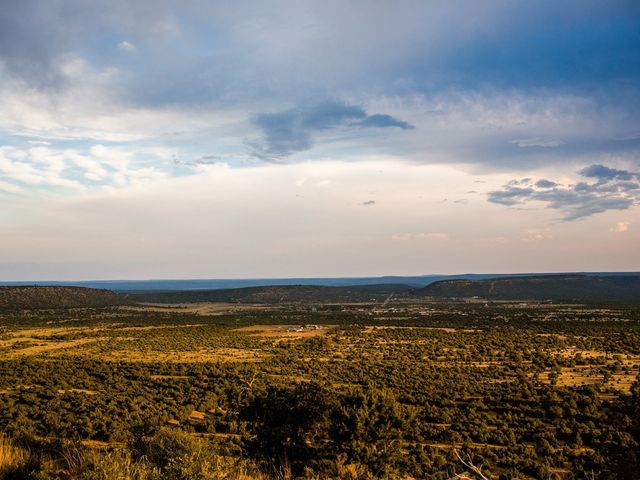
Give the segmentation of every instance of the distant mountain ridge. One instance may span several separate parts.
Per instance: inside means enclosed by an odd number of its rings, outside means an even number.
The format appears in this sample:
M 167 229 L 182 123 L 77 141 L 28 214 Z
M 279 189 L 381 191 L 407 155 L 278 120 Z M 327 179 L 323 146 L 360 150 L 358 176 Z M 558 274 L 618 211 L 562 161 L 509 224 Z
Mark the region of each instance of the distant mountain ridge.
M 0 310 L 42 309 L 106 307 L 129 303 L 125 296 L 109 290 L 78 287 L 54 286 L 0 286 Z
M 603 276 L 572 274 L 556 274 L 552 275 L 514 276 L 474 279 L 449 279 L 437 281 L 421 288 L 403 284 L 373 284 L 342 286 L 298 285 L 274 285 L 219 289 L 151 291 L 125 294 L 103 289 L 63 286 L 0 286 L 0 310 L 75 308 L 82 307 L 105 307 L 136 303 L 166 303 L 170 304 L 210 302 L 252 304 L 382 302 L 391 298 L 469 298 L 476 297 L 487 300 L 538 301 L 593 303 L 597 302 L 640 303 L 640 274 Z
M 445 298 L 464 298 L 477 297 L 489 300 L 532 300 L 573 301 L 590 303 L 595 302 L 626 302 L 635 303 L 640 302 L 640 275 L 591 276 L 574 274 L 564 275 L 554 275 L 519 277 L 513 277 L 473 280 L 460 279 L 439 281 L 414 291 L 415 295 L 426 297 Z
M 25 286 L 30 285 L 55 286 L 74 286 L 103 289 L 122 292 L 172 291 L 195 290 L 211 290 L 248 287 L 271 286 L 309 285 L 324 286 L 342 286 L 396 284 L 408 285 L 414 288 L 422 288 L 436 281 L 452 279 L 479 279 L 528 276 L 548 276 L 548 273 L 477 274 L 468 273 L 448 275 L 433 274 L 412 276 L 347 277 L 327 278 L 275 278 L 233 279 L 190 279 L 112 280 L 74 281 L 40 281 L 18 282 L 0 282 L 0 285 Z M 574 272 L 566 274 L 575 274 L 591 276 L 597 276 L 640 275 L 639 272 Z

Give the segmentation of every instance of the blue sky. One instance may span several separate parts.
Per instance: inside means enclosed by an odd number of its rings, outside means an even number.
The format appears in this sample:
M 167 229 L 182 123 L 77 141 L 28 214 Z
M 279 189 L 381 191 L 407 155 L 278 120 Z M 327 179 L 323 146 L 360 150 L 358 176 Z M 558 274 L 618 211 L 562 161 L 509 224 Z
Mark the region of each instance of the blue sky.
M 634 1 L 336 2 L 79 1 L 24 0 L 0 8 L 0 264 L 0 277 L 7 280 L 178 277 L 323 276 L 427 273 L 604 270 L 640 270 L 640 4 Z

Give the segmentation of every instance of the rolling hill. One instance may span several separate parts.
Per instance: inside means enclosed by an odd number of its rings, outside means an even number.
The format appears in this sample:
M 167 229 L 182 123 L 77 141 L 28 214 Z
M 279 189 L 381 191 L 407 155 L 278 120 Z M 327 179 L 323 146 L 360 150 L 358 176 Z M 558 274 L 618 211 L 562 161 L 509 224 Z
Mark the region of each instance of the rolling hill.
M 136 302 L 151 303 L 170 303 L 174 304 L 183 303 L 215 302 L 236 303 L 267 303 L 271 304 L 286 303 L 317 302 L 345 302 L 382 301 L 391 295 L 408 295 L 411 290 L 411 286 L 394 284 L 384 285 L 367 285 L 344 287 L 335 287 L 300 285 L 250 287 L 231 289 L 201 290 L 136 293 L 130 293 L 127 297 Z
M 615 302 L 640 303 L 640 275 L 593 276 L 579 275 L 571 275 L 557 275 L 499 278 L 475 280 L 445 280 L 433 283 L 423 288 L 414 290 L 414 294 L 419 296 L 441 298 L 464 298 L 477 297 L 490 300 L 540 300 L 588 302 Z
M 120 305 L 128 303 L 126 296 L 107 290 L 77 287 L 47 286 L 6 286 L 0 288 L 0 310 L 41 309 L 75 308 L 86 307 L 99 307 Z

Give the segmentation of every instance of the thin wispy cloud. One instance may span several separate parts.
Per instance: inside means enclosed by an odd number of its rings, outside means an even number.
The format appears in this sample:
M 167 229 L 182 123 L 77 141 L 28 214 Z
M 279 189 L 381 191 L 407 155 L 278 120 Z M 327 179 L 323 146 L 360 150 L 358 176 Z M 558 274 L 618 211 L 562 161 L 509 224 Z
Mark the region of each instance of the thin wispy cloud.
M 538 147 L 551 148 L 560 146 L 565 143 L 559 140 L 540 138 L 526 138 L 524 139 L 515 139 L 510 142 L 522 148 L 534 147 Z
M 615 226 L 610 230 L 616 233 L 623 233 L 628 231 L 629 230 L 630 222 L 624 221 L 620 221 L 615 224 Z
M 119 42 L 117 46 L 121 50 L 128 52 L 132 52 L 136 50 L 136 46 L 131 43 L 125 40 L 124 40 L 120 42 Z

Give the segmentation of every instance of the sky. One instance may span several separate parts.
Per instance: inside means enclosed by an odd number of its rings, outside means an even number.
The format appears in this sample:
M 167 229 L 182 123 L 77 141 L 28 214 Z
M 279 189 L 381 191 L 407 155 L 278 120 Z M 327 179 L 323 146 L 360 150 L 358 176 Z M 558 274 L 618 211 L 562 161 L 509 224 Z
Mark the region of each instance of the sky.
M 0 281 L 178 278 L 251 278 L 587 271 L 640 271 L 640 3 L 632 0 L 590 1 L 352 1 L 58 0 L 21 0 L 0 5 Z

